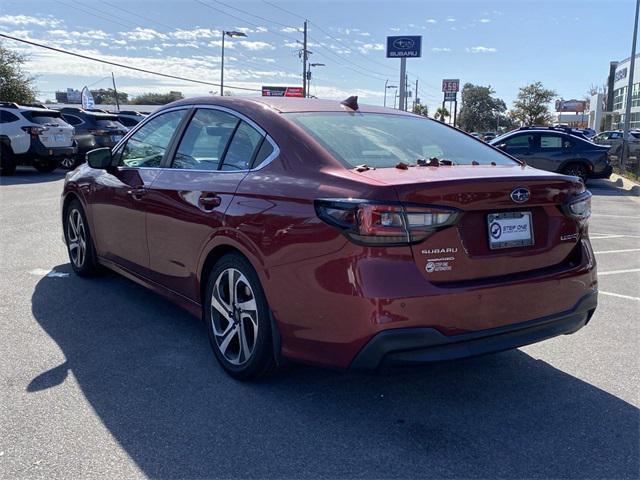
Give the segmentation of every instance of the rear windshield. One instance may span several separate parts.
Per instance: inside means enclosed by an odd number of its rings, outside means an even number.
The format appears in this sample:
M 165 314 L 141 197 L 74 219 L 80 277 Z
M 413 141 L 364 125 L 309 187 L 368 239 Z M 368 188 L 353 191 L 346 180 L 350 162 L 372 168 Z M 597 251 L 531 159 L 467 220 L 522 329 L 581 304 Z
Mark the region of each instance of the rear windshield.
M 108 128 L 113 129 L 117 128 L 119 129 L 123 129 L 123 125 L 116 121 L 112 120 L 96 120 L 96 123 L 98 127 L 103 128 Z
M 31 115 L 31 121 L 38 124 L 45 125 L 63 125 L 66 123 L 62 118 L 50 116 Z
M 482 165 L 494 163 L 498 165 L 514 165 L 514 161 L 480 141 L 465 135 L 436 121 L 418 117 L 390 114 L 335 112 L 305 112 L 284 114 L 300 126 L 347 166 L 354 167 L 361 165 L 380 168 L 394 167 L 401 162 L 412 165 L 418 160 L 436 157 L 441 160 L 448 160 L 460 165 L 469 165 L 475 162 Z

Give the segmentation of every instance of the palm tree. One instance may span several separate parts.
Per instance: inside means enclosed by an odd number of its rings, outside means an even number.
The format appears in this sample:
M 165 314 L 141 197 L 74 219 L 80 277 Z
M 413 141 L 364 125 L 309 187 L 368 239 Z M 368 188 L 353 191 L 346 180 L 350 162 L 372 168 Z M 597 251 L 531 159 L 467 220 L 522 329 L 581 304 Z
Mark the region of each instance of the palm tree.
M 446 117 L 450 117 L 450 113 L 445 107 L 441 107 L 436 110 L 435 117 L 435 119 L 441 121 L 441 122 L 445 122 Z

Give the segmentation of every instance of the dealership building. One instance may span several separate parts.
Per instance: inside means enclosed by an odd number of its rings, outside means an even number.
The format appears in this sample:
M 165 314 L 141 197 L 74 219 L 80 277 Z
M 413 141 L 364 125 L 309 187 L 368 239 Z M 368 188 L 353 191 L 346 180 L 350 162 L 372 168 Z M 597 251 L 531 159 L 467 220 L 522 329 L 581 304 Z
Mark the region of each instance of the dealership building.
M 604 130 L 613 130 L 624 129 L 625 111 L 628 91 L 628 77 L 630 73 L 630 58 L 620 61 L 610 62 L 609 73 L 606 84 L 607 90 L 605 95 L 597 94 L 592 97 L 590 104 L 589 126 L 599 131 Z M 634 82 L 631 94 L 632 94 L 630 129 L 640 129 L 640 53 L 636 57 L 634 73 Z

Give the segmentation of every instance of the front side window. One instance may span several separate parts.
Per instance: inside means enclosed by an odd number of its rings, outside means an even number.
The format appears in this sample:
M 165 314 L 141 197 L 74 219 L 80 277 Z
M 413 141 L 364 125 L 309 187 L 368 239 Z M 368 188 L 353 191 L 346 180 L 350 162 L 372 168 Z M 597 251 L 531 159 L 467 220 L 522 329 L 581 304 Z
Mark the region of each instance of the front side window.
M 521 135 L 516 135 L 508 139 L 504 142 L 509 149 L 518 148 L 523 148 L 532 149 L 535 144 L 535 139 L 533 134 L 523 134 Z
M 368 113 L 334 112 L 296 112 L 283 114 L 301 127 L 348 167 L 354 167 L 365 164 L 371 167 L 384 168 L 396 167 L 400 162 L 412 165 L 416 164 L 417 160 L 435 157 L 452 161 L 454 164 L 469 165 L 474 162 L 485 165 L 493 163 L 500 165 L 514 165 L 516 162 L 486 145 L 436 121 L 405 115 Z
M 171 140 L 183 117 L 184 117 L 186 110 L 178 110 L 161 114 L 149 121 L 133 134 L 127 141 L 121 153 L 117 154 L 119 166 L 134 167 L 159 167 Z
M 189 169 L 213 171 L 217 170 L 228 143 L 239 121 L 235 116 L 222 111 L 211 109 L 198 109 L 190 121 L 181 141 L 171 167 L 177 169 Z
M 224 159 L 222 167 L 222 170 L 249 170 L 253 156 L 263 137 L 258 131 L 242 120 L 234 135 Z
M 10 123 L 19 120 L 19 118 L 15 115 L 11 113 L 1 109 L 0 114 L 0 123 Z

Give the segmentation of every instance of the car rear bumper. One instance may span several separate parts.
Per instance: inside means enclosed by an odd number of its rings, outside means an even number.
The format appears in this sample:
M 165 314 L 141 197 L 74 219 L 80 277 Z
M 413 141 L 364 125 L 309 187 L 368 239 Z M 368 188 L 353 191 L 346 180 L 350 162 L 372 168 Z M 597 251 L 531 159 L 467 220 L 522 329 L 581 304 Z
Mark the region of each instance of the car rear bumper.
M 592 172 L 589 176 L 589 178 L 594 179 L 608 179 L 611 175 L 613 172 L 613 167 L 609 164 L 603 171 L 599 172 Z
M 39 141 L 35 142 L 32 141 L 32 145 L 28 153 L 30 155 L 34 157 L 41 158 L 54 158 L 67 156 L 77 154 L 77 147 L 72 145 L 73 146 L 61 147 L 48 147 L 43 144 Z
M 450 336 L 444 335 L 434 328 L 401 328 L 382 331 L 373 337 L 362 349 L 351 363 L 350 368 L 365 370 L 374 369 L 382 365 L 412 365 L 467 357 L 502 351 L 527 345 L 560 335 L 574 333 L 588 323 L 597 306 L 597 292 L 586 294 L 572 309 L 557 314 L 525 322 L 474 332 Z

